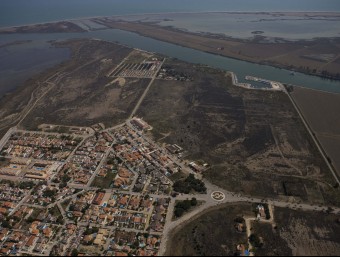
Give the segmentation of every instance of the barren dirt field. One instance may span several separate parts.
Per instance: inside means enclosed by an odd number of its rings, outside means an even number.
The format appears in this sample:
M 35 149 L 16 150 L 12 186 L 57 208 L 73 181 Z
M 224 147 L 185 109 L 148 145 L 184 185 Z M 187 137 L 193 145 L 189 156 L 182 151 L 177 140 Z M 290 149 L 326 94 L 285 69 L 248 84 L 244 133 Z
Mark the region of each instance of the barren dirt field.
M 325 151 L 331 160 L 340 177 L 340 117 L 339 113 L 340 107 L 340 94 L 335 94 L 323 92 L 297 87 L 296 86 L 291 94 L 295 100 L 323 147 Z
M 338 232 L 340 228 L 340 221 L 337 215 L 318 212 L 307 212 L 282 208 L 274 208 L 274 225 L 261 222 L 251 222 L 251 233 L 256 235 L 262 239 L 263 246 L 258 248 L 254 248 L 255 255 L 260 256 L 328 256 L 336 256 L 340 254 L 340 238 Z M 247 245 L 247 237 L 246 233 L 237 232 L 234 226 L 236 217 L 255 217 L 250 204 L 235 204 L 221 206 L 208 210 L 193 218 L 181 227 L 172 232 L 167 247 L 166 255 L 185 256 L 233 256 L 236 252 L 236 245 L 241 244 Z
M 310 41 L 304 41 L 273 43 L 263 43 L 261 37 L 250 41 L 248 40 L 229 39 L 220 35 L 196 33 L 184 31 L 170 27 L 165 27 L 152 23 L 137 21 L 139 22 L 131 22 L 116 20 L 108 18 L 97 18 L 92 20 L 109 27 L 135 32 L 142 35 L 164 41 L 196 49 L 207 52 L 243 60 L 258 63 L 271 65 L 276 67 L 292 69 L 309 74 L 322 75 L 322 76 L 329 75 L 340 78 L 340 65 L 337 59 L 340 53 L 340 39 L 317 39 Z M 318 56 L 326 53 L 335 57 L 331 60 L 326 62 L 308 56 Z
M 97 40 L 75 40 L 58 43 L 57 46 L 71 48 L 73 54 L 71 59 L 37 76 L 26 82 L 27 86 L 21 87 L 16 91 L 2 99 L 0 109 L 0 128 L 3 134 L 9 127 L 18 125 L 23 128 L 36 129 L 42 123 L 77 126 L 89 126 L 100 122 L 110 127 L 125 121 L 129 116 L 151 79 L 131 78 L 118 79 L 114 77 L 107 77 L 108 72 L 112 70 L 126 57 L 134 50 L 124 46 Z M 142 58 L 145 54 L 141 53 L 142 57 L 138 57 L 138 51 L 134 51 L 134 58 Z
M 207 162 L 212 166 L 202 174 L 215 184 L 231 191 L 240 192 L 248 195 L 269 196 L 281 199 L 288 199 L 293 202 L 303 201 L 339 205 L 340 201 L 340 195 L 339 190 L 334 188 L 334 179 L 305 129 L 299 117 L 285 93 L 245 90 L 231 85 L 231 79 L 223 72 L 200 66 L 194 66 L 178 61 L 169 60 L 163 65 L 166 69 L 192 77 L 192 81 L 176 81 L 159 79 L 155 81 L 137 114 L 142 117 L 154 127 L 152 134 L 157 141 L 169 143 L 176 143 L 186 150 L 185 159 Z
M 274 233 L 278 233 L 281 238 L 286 241 L 291 249 L 294 256 L 307 256 L 305 255 L 314 256 L 338 256 L 340 253 L 340 238 L 339 234 L 340 228 L 340 221 L 338 215 L 321 213 L 319 212 L 306 212 L 279 208 L 275 208 L 274 213 L 277 228 Z
M 247 245 L 247 236 L 246 232 L 237 232 L 234 226 L 235 224 L 234 220 L 238 217 L 242 217 L 242 215 L 253 215 L 250 204 L 240 204 L 238 205 L 227 205 L 222 208 L 221 207 L 206 211 L 197 217 L 195 217 L 185 225 L 172 232 L 167 245 L 166 256 L 233 256 L 237 251 L 236 246 L 241 243 Z

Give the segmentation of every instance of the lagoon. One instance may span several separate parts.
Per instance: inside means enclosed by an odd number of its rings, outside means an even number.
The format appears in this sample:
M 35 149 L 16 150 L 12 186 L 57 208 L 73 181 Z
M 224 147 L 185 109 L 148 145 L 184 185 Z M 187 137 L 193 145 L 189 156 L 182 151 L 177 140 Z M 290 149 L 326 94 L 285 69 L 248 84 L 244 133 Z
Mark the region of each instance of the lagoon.
M 196 50 L 172 44 L 149 38 L 130 32 L 114 29 L 110 29 L 81 33 L 67 33 L 45 34 L 22 34 L 0 35 L 0 45 L 11 42 L 27 40 L 33 40 L 29 43 L 20 45 L 26 55 L 26 58 L 35 58 L 35 52 L 25 52 L 25 48 L 30 49 L 31 44 L 35 45 L 36 49 L 45 49 L 47 58 L 42 61 L 37 69 L 40 71 L 45 70 L 44 63 L 48 64 L 51 61 L 47 55 L 58 56 L 59 53 L 55 55 L 56 48 L 47 47 L 47 41 L 54 40 L 62 40 L 76 38 L 94 38 L 108 41 L 121 43 L 130 47 L 137 48 L 152 52 L 158 53 L 192 63 L 197 63 L 211 66 L 212 67 L 235 72 L 238 77 L 240 82 L 245 82 L 244 77 L 248 75 L 295 85 L 313 89 L 336 93 L 340 93 L 340 81 L 336 81 L 300 73 L 296 73 L 293 77 L 290 71 L 269 66 L 256 64 L 216 55 L 211 54 Z M 17 55 L 4 55 L 5 58 L 0 58 L 0 67 L 8 62 L 13 62 L 13 58 L 17 58 Z M 0 91 L 3 94 L 13 89 L 13 84 L 3 82 L 1 86 Z M 56 58 L 56 63 L 66 59 L 69 54 L 66 52 L 60 53 L 60 57 Z M 5 78 L 11 71 L 5 71 L 2 73 Z M 6 49 L 9 47 L 3 47 Z

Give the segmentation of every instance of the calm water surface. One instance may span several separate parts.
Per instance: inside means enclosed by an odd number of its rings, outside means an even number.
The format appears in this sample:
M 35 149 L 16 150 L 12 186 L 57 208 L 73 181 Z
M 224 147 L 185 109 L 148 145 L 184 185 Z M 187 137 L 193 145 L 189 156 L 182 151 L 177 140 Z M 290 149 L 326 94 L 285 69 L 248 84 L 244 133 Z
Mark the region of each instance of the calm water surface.
M 336 81 L 324 80 L 320 78 L 297 73 L 296 76 L 291 76 L 289 71 L 274 68 L 267 66 L 262 66 L 206 53 L 143 37 L 133 33 L 116 30 L 105 30 L 85 33 L 53 34 L 0 35 L 0 45 L 20 40 L 32 40 L 31 43 L 9 46 L 0 48 L 0 96 L 23 84 L 24 80 L 35 74 L 64 60 L 69 57 L 69 50 L 52 48 L 46 41 L 51 40 L 59 40 L 73 38 L 96 38 L 125 44 L 129 46 L 160 53 L 189 62 L 206 64 L 218 68 L 235 71 L 241 82 L 245 75 L 253 75 L 274 80 L 332 92 L 340 92 L 340 82 Z M 325 11 L 340 12 L 340 0 L 334 0 L 229 0 L 174 0 L 170 1 L 160 0 L 0 0 L 0 27 L 38 23 L 84 17 L 153 13 L 190 12 L 258 12 L 265 11 L 269 12 L 300 11 Z M 193 14 L 191 18 L 192 22 L 185 16 L 177 20 L 179 26 L 190 29 L 204 28 L 199 16 Z M 222 18 L 217 16 L 210 22 L 203 22 L 208 30 L 214 29 L 221 32 L 225 29 L 223 23 L 215 22 Z M 333 24 L 326 29 L 319 28 L 312 24 L 315 33 L 334 33 L 339 26 Z M 296 34 L 302 31 L 304 24 L 301 28 L 289 29 L 284 25 L 280 30 L 287 35 Z M 244 27 L 243 32 L 239 31 L 240 36 L 246 36 L 252 30 L 256 30 L 256 27 Z M 237 33 L 237 26 L 250 26 L 237 24 L 231 22 L 228 31 Z M 89 22 L 80 23 L 81 27 L 96 26 Z M 268 33 L 274 33 L 268 22 L 266 29 Z M 309 34 L 309 30 L 305 30 L 305 34 Z
M 43 49 L 54 58 L 59 62 L 68 57 L 68 52 L 55 52 L 66 50 L 60 49 L 50 48 L 45 41 L 54 40 L 60 40 L 72 38 L 95 38 L 115 42 L 119 42 L 128 46 L 162 54 L 182 60 L 194 63 L 199 63 L 208 65 L 217 68 L 234 71 L 238 76 L 240 81 L 244 81 L 243 78 L 247 75 L 251 75 L 310 88 L 332 92 L 340 93 L 340 81 L 334 81 L 322 79 L 318 77 L 298 73 L 294 76 L 290 76 L 290 71 L 263 65 L 254 64 L 225 57 L 215 55 L 184 47 L 179 46 L 145 37 L 129 32 L 111 29 L 109 30 L 96 31 L 85 33 L 69 33 L 47 34 L 19 34 L 0 36 L 0 45 L 6 43 L 21 40 L 34 40 L 26 48 L 26 44 L 19 46 L 27 59 L 34 59 L 36 56 L 35 48 Z M 0 58 L 0 67 L 5 68 L 7 62 L 14 63 L 13 67 L 4 72 L 6 76 L 15 70 L 15 62 L 20 59 L 20 54 L 9 55 L 4 54 L 4 58 Z M 1 84 L 1 92 L 7 92 L 9 88 L 12 89 L 11 84 Z M 51 57 L 46 57 L 45 62 L 49 63 Z M 41 70 L 45 69 L 41 61 L 40 64 L 42 64 Z M 30 65 L 28 61 L 27 66 Z
M 0 0 L 0 27 L 52 21 L 85 17 L 119 15 L 149 13 L 184 12 L 226 11 L 248 11 L 252 12 L 271 11 L 325 11 L 340 12 L 340 0 L 242 0 L 173 0 L 169 1 L 163 0 Z

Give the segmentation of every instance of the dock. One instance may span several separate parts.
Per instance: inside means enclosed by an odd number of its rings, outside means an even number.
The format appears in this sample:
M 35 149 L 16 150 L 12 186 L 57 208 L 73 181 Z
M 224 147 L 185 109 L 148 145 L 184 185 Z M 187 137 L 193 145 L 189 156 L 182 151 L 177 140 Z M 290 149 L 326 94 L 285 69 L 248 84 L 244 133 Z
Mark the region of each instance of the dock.
M 256 77 L 250 76 L 245 76 L 245 80 L 249 81 L 253 81 L 258 82 L 263 84 L 268 85 L 271 87 L 269 88 L 260 88 L 258 89 L 265 90 L 278 91 L 282 91 L 286 92 L 286 90 L 282 83 L 281 83 L 274 81 L 269 80 Z

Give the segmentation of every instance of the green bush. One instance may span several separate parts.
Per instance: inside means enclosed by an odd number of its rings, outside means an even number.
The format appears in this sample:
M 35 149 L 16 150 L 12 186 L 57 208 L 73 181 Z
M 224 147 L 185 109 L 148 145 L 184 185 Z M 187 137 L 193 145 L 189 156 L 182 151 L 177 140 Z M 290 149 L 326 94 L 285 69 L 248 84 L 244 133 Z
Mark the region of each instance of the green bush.
M 191 174 L 184 180 L 180 180 L 175 182 L 173 186 L 175 191 L 178 192 L 188 194 L 192 191 L 195 191 L 201 193 L 206 193 L 206 188 L 204 182 L 200 180 L 195 178 L 193 174 Z

